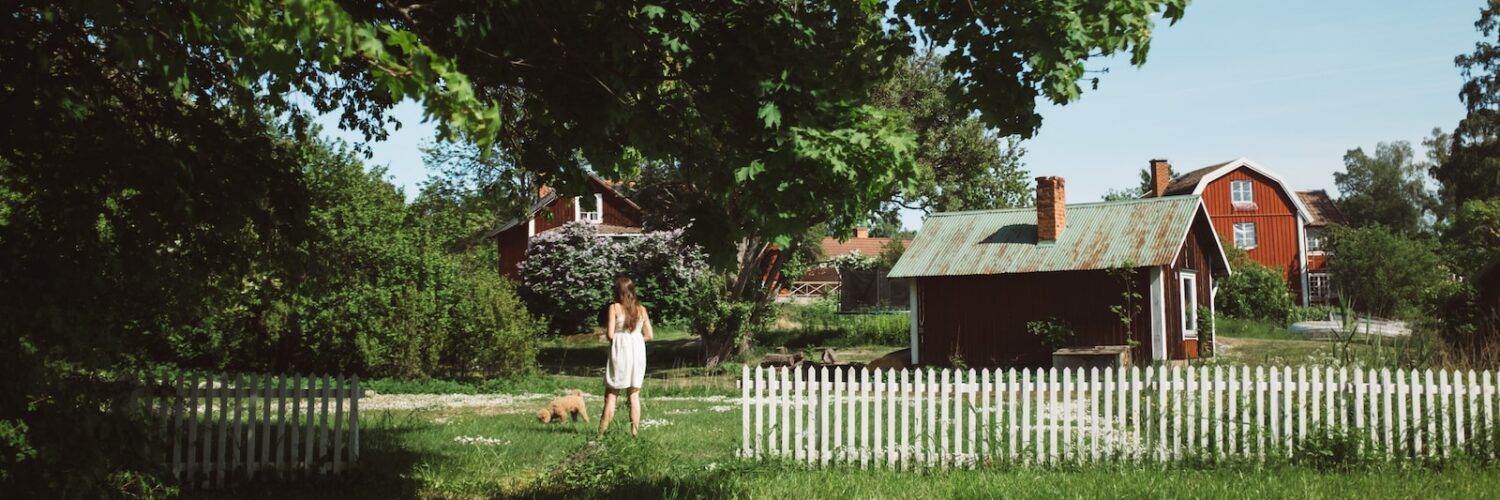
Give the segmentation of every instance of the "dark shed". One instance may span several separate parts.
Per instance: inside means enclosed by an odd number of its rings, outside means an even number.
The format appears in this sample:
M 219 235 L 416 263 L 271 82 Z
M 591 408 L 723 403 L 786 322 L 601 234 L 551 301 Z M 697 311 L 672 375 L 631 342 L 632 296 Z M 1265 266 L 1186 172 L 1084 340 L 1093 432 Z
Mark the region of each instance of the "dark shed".
M 1038 208 L 941 213 L 930 216 L 889 276 L 910 279 L 911 339 L 913 363 L 944 366 L 960 359 L 969 366 L 1034 366 L 1050 364 L 1050 350 L 1026 328 L 1030 322 L 1053 321 L 1065 324 L 1075 333 L 1072 346 L 1132 345 L 1135 362 L 1198 357 L 1197 325 L 1213 320 L 1215 280 L 1231 272 L 1201 198 L 1194 195 L 1066 205 L 1062 178 L 1038 178 Z M 1200 307 L 1210 314 L 1198 321 Z

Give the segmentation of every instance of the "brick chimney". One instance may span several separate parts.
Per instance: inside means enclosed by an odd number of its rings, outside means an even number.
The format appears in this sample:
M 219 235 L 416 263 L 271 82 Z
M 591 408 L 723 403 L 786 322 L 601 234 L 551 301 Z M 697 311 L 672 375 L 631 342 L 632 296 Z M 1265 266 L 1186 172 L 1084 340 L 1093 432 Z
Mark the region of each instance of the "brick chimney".
M 1171 180 L 1170 172 L 1171 168 L 1167 159 L 1154 159 L 1150 160 L 1151 184 L 1151 192 L 1147 194 L 1151 197 L 1163 197 L 1167 187 Z
M 1037 184 L 1036 204 L 1037 214 L 1037 228 L 1038 241 L 1055 241 L 1064 229 L 1066 220 L 1066 202 L 1064 186 L 1064 179 L 1060 177 L 1050 176 L 1036 178 Z
M 869 238 L 869 227 L 855 227 L 855 238 Z

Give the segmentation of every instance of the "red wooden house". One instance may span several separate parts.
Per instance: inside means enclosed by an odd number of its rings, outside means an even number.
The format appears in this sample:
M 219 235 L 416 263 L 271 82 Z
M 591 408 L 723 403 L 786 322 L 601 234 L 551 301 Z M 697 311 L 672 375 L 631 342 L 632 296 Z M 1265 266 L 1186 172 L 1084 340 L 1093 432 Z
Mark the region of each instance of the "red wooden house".
M 1210 314 L 1201 320 L 1213 321 L 1215 280 L 1230 273 L 1229 264 L 1214 232 L 1214 224 L 1200 196 L 1192 195 L 1067 205 L 1062 178 L 1039 177 L 1036 208 L 940 213 L 929 217 L 889 276 L 910 279 L 911 351 L 913 364 L 945 365 L 958 359 L 971 366 L 1050 364 L 1051 349 L 1027 327 L 1034 322 L 1060 322 L 1073 331 L 1072 346 L 1133 345 L 1132 355 L 1136 361 L 1197 358 L 1200 307 Z
M 562 196 L 554 189 L 543 187 L 539 198 L 522 217 L 505 222 L 487 233 L 484 238 L 494 239 L 499 255 L 499 270 L 502 275 L 517 279 L 518 265 L 524 258 L 532 237 L 558 228 L 570 222 L 596 223 L 600 234 L 622 237 L 636 236 L 642 233 L 640 207 L 617 190 L 614 184 L 591 174 L 588 180 L 589 192 L 580 196 Z
M 1146 196 L 1198 195 L 1202 197 L 1221 240 L 1245 251 L 1252 260 L 1282 272 L 1292 294 L 1302 305 L 1325 302 L 1333 298 L 1326 268 L 1327 259 L 1322 249 L 1323 232 L 1330 223 L 1342 223 L 1342 217 L 1325 191 L 1295 192 L 1278 174 L 1251 160 L 1241 158 L 1193 170 L 1175 178 L 1169 178 L 1170 166 L 1166 160 L 1151 160 L 1153 191 Z

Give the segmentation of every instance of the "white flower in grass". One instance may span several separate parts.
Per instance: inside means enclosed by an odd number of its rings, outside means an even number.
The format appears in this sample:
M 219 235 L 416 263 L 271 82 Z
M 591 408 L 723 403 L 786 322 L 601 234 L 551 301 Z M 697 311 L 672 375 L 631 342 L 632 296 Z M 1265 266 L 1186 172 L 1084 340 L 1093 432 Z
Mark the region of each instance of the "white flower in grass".
M 663 419 L 643 419 L 640 423 L 640 428 L 649 428 L 665 426 L 671 425 L 673 423 L 671 421 Z
M 454 438 L 454 442 L 461 444 L 469 444 L 479 446 L 496 446 L 509 445 L 510 441 L 503 440 L 496 438 L 481 436 L 458 436 Z

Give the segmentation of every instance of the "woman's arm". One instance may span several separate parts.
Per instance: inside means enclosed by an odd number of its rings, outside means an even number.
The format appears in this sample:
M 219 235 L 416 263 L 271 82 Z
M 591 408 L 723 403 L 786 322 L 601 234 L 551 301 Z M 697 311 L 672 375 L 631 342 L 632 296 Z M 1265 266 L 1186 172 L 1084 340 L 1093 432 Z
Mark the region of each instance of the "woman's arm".
M 642 308 L 642 312 L 644 315 L 643 338 L 646 342 L 652 340 L 654 336 L 654 332 L 650 317 L 649 312 Z
M 606 342 L 612 342 L 615 332 L 616 316 L 616 309 L 613 303 L 608 308 L 606 324 Z

